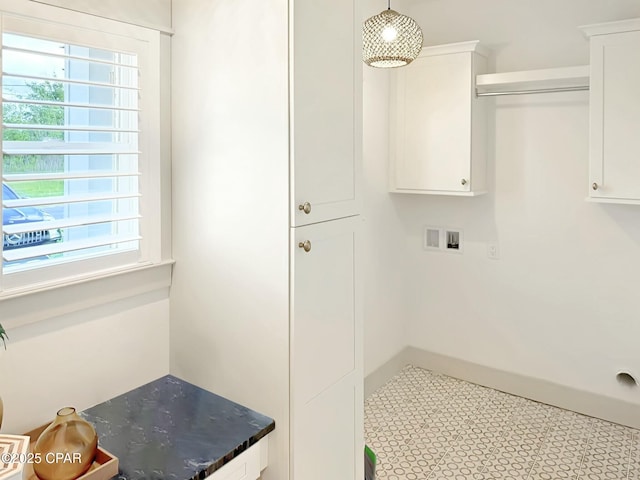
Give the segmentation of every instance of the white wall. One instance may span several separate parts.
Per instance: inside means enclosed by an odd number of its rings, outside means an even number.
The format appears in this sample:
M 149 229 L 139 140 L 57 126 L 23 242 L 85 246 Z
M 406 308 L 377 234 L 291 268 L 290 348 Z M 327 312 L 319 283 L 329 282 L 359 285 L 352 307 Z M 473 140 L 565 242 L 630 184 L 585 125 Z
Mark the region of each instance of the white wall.
M 167 288 L 170 266 L 164 266 L 154 272 L 147 270 L 121 280 L 113 278 L 34 295 L 0 301 L 0 321 L 7 330 L 10 338 L 6 351 L 0 348 L 0 394 L 4 403 L 4 416 L 2 432 L 21 433 L 54 418 L 57 410 L 66 405 L 84 409 L 169 373 L 169 293 Z M 161 150 L 162 174 L 162 259 L 169 259 L 171 252 L 170 196 L 169 87 L 169 43 L 167 35 L 161 37 L 161 93 L 161 127 L 163 131 Z M 170 3 L 163 0 L 164 10 L 145 11 L 121 2 L 118 12 L 134 23 L 149 24 L 159 17 L 170 18 Z M 140 285 L 130 285 L 131 278 L 143 281 Z
M 407 345 L 406 328 L 408 312 L 405 297 L 405 279 L 408 266 L 408 259 L 402 246 L 406 241 L 403 226 L 387 192 L 388 130 L 389 105 L 388 101 L 389 71 L 370 68 L 363 64 L 363 135 L 365 140 L 363 144 L 363 247 L 362 277 L 364 281 L 364 354 L 365 376 L 370 374 L 388 361 Z M 369 0 L 366 8 L 362 9 L 366 17 L 379 13 L 382 8 Z
M 173 244 L 176 263 L 171 292 L 171 373 L 276 419 L 269 450 L 269 466 L 264 475 L 265 480 L 288 478 L 288 359 L 289 355 L 288 272 L 288 74 L 287 65 L 288 9 L 286 0 L 219 0 L 180 0 L 173 4 L 173 126 Z
M 640 330 L 637 314 L 637 296 L 640 280 L 635 267 L 640 261 L 640 226 L 637 207 L 586 203 L 588 183 L 588 93 L 582 92 L 487 99 L 495 104 L 489 126 L 489 195 L 475 198 L 455 198 L 389 194 L 377 220 L 369 205 L 369 223 L 388 222 L 389 212 L 395 210 L 407 242 L 399 241 L 383 261 L 389 266 L 403 250 L 407 269 L 403 285 L 407 292 L 407 341 L 411 346 L 503 370 L 547 380 L 578 389 L 640 403 L 640 392 L 621 388 L 614 378 L 618 368 L 629 368 L 640 377 L 640 353 L 637 347 Z M 541 0 L 534 2 L 515 2 L 511 0 L 414 0 L 407 12 L 422 25 L 426 46 L 477 39 L 494 51 L 492 62 L 496 72 L 588 64 L 588 43 L 577 26 L 640 16 L 640 4 L 635 0 Z M 464 229 L 464 256 L 426 252 L 421 249 L 423 225 L 455 226 Z M 372 189 L 381 192 L 383 179 L 378 174 L 381 167 L 378 161 L 364 164 Z M 383 345 L 382 339 L 367 335 L 367 359 Z M 370 88 L 365 89 L 365 109 L 380 103 L 379 94 Z M 378 128 L 365 130 L 365 143 L 382 143 Z M 499 243 L 500 260 L 487 259 L 487 243 Z M 369 311 L 385 308 L 387 300 L 371 294 Z M 388 266 L 389 288 L 396 291 L 397 272 Z M 397 317 L 388 316 L 389 325 L 397 323 Z M 388 225 L 398 227 L 393 219 Z
M 169 316 L 168 293 L 166 289 L 14 328 L 8 328 L 10 337 L 6 351 L 0 349 L 0 391 L 4 404 L 4 416 L 2 431 L 6 433 L 22 433 L 53 419 L 58 409 L 64 406 L 73 406 L 81 410 L 113 397 L 168 373 L 169 361 Z

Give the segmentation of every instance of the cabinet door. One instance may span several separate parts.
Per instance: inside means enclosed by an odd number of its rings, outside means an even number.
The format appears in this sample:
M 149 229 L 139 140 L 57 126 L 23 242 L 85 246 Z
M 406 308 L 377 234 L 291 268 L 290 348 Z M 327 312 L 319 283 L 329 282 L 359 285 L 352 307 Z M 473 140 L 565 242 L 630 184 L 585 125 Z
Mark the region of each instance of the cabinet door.
M 362 87 L 361 46 L 361 24 L 355 0 L 300 0 L 292 2 L 292 51 L 291 128 L 291 219 L 292 225 L 299 226 L 357 214 L 359 209 L 357 202 L 361 149 L 361 91 Z M 304 204 L 310 205 L 310 211 L 306 213 Z
M 362 321 L 359 303 L 356 241 L 358 216 L 292 229 L 292 264 L 291 371 L 291 431 L 293 480 L 324 480 L 331 478 L 346 480 L 361 480 L 363 476 L 363 425 Z
M 420 190 L 464 192 L 469 190 L 471 147 L 471 103 L 470 99 L 471 53 L 458 53 L 417 58 L 410 67 L 396 73 L 396 105 L 397 111 L 395 145 L 395 190 Z
M 486 103 L 475 97 L 475 75 L 486 72 L 486 51 L 475 41 L 422 48 L 421 56 L 405 68 L 399 69 L 392 74 L 391 104 L 390 187 L 391 192 L 470 196 L 486 193 Z
M 591 38 L 590 130 L 590 194 L 592 199 L 625 203 L 640 203 L 640 54 L 640 31 L 629 32 L 595 36 Z

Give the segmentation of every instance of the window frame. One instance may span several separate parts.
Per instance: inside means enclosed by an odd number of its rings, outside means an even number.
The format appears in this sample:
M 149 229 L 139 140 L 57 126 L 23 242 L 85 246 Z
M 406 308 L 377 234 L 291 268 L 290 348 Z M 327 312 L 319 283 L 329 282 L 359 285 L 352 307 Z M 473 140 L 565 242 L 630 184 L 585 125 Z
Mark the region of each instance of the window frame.
M 147 28 L 73 11 L 32 2 L 19 3 L 14 0 L 0 0 L 0 33 L 8 32 L 45 38 L 92 47 L 135 52 L 138 56 L 141 93 L 139 101 L 140 112 L 139 123 L 140 132 L 138 140 L 141 152 L 138 158 L 140 173 L 139 190 L 142 195 L 140 203 L 140 233 L 141 237 L 138 260 L 115 263 L 106 256 L 48 266 L 7 274 L 0 272 L 0 301 L 21 297 L 27 294 L 48 291 L 66 286 L 75 286 L 79 283 L 111 278 L 128 272 L 145 271 L 155 266 L 162 267 L 172 264 L 171 260 L 162 258 L 163 244 L 162 206 L 161 149 L 160 145 L 161 113 L 160 102 L 161 76 L 160 53 L 160 32 Z M 170 282 L 166 268 L 161 268 L 164 279 L 157 285 L 169 286 Z

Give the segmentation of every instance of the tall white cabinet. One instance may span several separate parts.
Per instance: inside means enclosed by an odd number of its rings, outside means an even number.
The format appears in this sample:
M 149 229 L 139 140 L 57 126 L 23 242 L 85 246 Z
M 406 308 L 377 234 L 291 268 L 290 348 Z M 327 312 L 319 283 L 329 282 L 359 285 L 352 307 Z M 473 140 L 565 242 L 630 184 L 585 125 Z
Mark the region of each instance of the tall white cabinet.
M 359 237 L 359 187 L 361 171 L 361 19 L 356 0 L 271 0 L 263 3 L 250 0 L 182 0 L 173 4 L 172 72 L 174 247 L 175 268 L 171 296 L 172 320 L 172 373 L 275 418 L 276 429 L 270 437 L 268 466 L 261 476 L 265 480 L 360 480 L 364 477 L 362 319 L 360 304 Z
M 361 26 L 355 0 L 299 0 L 292 3 L 293 11 L 291 29 L 291 180 L 291 282 L 290 287 L 291 309 L 290 337 L 291 425 L 291 478 L 296 480 L 363 479 L 363 398 L 362 327 L 358 291 L 359 281 L 357 264 L 360 163 L 361 155 L 361 103 L 362 67 L 360 52 Z

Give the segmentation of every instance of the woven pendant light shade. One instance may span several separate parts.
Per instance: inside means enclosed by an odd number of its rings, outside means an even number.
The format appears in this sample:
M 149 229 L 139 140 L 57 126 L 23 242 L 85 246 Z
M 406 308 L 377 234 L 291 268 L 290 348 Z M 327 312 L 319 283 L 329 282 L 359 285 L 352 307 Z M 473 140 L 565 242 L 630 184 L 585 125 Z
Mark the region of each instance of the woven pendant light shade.
M 364 22 L 363 29 L 363 62 L 373 67 L 389 68 L 407 65 L 417 57 L 422 48 L 423 36 L 419 25 L 411 18 L 401 14 L 389 8 L 377 15 L 371 17 Z

